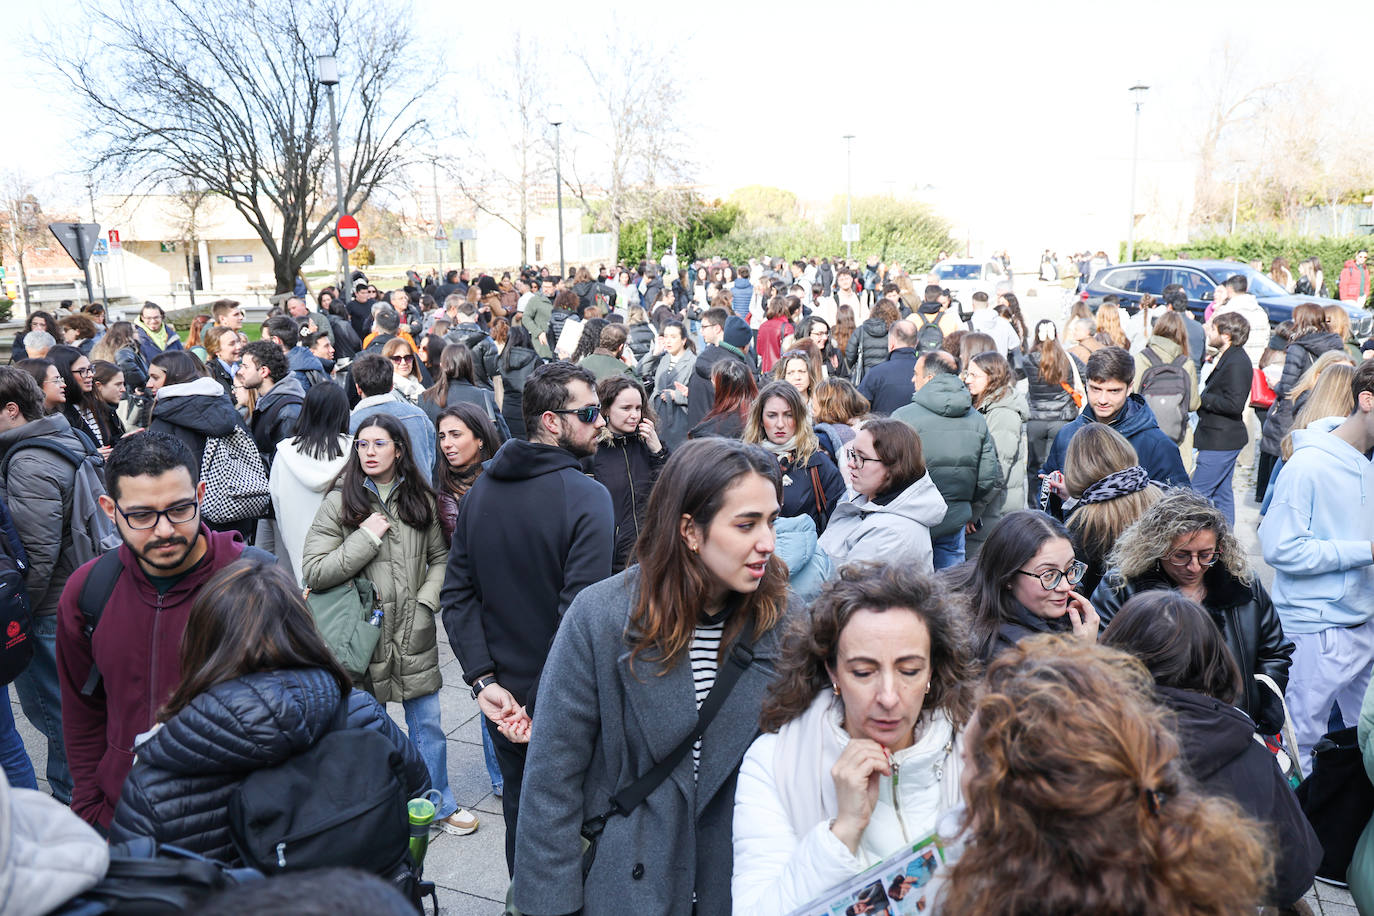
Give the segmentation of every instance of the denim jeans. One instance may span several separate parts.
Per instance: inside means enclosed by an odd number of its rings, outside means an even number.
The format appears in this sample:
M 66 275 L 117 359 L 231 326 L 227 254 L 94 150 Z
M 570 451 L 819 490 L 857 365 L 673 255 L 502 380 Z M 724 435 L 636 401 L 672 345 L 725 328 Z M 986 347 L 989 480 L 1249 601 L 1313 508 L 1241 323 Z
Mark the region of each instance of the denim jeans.
M 503 780 L 496 754 L 489 732 L 484 726 L 485 716 L 482 716 L 482 720 L 479 724 L 484 725 L 480 729 L 483 744 L 484 760 L 494 793 L 498 795 L 502 794 L 503 786 Z
M 454 813 L 458 807 L 449 785 L 446 737 L 442 729 L 439 698 L 436 692 L 431 694 L 402 701 L 403 708 L 410 740 L 420 752 L 430 776 L 431 787 L 440 793 L 443 800 L 435 820 L 440 820 Z
M 33 726 L 45 736 L 47 743 L 46 775 L 53 797 L 65 804 L 70 804 L 72 783 L 66 759 L 61 716 L 61 697 L 55 658 L 57 619 L 56 614 L 34 617 L 32 629 L 34 637 L 34 657 L 29 666 L 14 682 L 23 712 Z
M 1211 499 L 1233 527 L 1235 522 L 1235 506 L 1233 488 L 1233 478 L 1236 462 L 1242 449 L 1221 451 L 1217 450 L 1198 450 L 1195 467 L 1191 478 L 1192 488 L 1201 495 Z
M 965 528 L 961 525 L 957 532 L 936 538 L 932 538 L 933 566 L 936 571 L 960 564 L 965 560 Z
M 0 686 L 0 767 L 4 772 L 10 785 L 17 788 L 37 789 L 37 785 L 34 771 L 21 737 L 16 727 L 10 702 L 8 686 Z

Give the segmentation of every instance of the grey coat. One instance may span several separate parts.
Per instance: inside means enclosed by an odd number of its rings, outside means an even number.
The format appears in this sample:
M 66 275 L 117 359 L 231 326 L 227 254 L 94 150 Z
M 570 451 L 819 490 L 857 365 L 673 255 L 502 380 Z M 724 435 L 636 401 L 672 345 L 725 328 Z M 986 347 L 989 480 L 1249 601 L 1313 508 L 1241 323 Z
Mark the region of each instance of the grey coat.
M 689 387 L 696 360 L 696 353 L 684 349 L 675 365 L 670 362 L 670 358 L 665 352 L 657 364 L 653 398 L 653 406 L 659 418 L 658 431 L 661 440 L 671 449 L 675 449 L 685 442 L 689 428 L 687 412 L 688 396 L 674 389 L 674 382 Z
M 579 831 L 584 821 L 604 813 L 611 795 L 632 783 L 692 731 L 697 717 L 691 665 L 684 659 L 667 671 L 643 653 L 630 669 L 630 651 L 624 638 L 639 576 L 638 566 L 582 590 L 565 615 L 543 673 L 525 772 L 515 857 L 514 902 L 526 914 L 608 914 L 639 913 L 726 916 L 731 912 L 730 886 L 733 863 L 733 803 L 737 773 L 745 752 L 759 732 L 760 711 L 766 687 L 773 677 L 785 620 L 754 642 L 754 658 L 703 737 L 700 768 L 694 780 L 692 755 L 687 755 L 668 779 L 628 816 L 608 819 L 586 882 L 582 880 Z

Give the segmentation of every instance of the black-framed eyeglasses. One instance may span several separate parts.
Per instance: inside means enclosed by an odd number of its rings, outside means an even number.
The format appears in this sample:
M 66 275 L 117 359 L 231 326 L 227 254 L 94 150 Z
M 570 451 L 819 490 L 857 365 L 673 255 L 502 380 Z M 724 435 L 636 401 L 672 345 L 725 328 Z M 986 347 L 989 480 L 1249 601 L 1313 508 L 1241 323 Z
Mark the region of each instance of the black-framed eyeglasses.
M 581 422 L 585 424 L 591 424 L 595 422 L 600 415 L 601 411 L 600 405 L 591 405 L 583 407 L 568 409 L 558 409 L 549 411 L 558 414 L 562 414 L 573 415 Z
M 138 509 L 128 513 L 116 503 L 116 508 L 130 528 L 136 530 L 144 530 L 156 528 L 161 518 L 165 517 L 173 525 L 186 524 L 197 517 L 199 506 L 199 500 L 193 500 L 177 504 L 162 510 Z
M 1213 550 L 1193 551 L 1178 550 L 1167 555 L 1165 559 L 1170 565 L 1180 568 L 1187 568 L 1195 559 L 1201 568 L 1209 568 L 1219 560 L 1219 551 Z
M 75 375 L 85 376 L 92 375 L 94 371 L 92 366 L 85 366 L 87 367 L 77 369 L 75 368 L 70 371 Z
M 1045 590 L 1050 591 L 1056 589 L 1062 580 L 1067 579 L 1070 585 L 1076 585 L 1080 583 L 1088 568 L 1085 563 L 1075 560 L 1070 566 L 1068 570 L 1053 569 L 1038 573 L 1018 569 L 1017 573 L 1038 579 Z
M 875 456 L 865 456 L 859 453 L 855 450 L 850 450 L 848 458 L 848 463 L 856 469 L 861 469 L 869 462 L 884 463 L 881 459 Z

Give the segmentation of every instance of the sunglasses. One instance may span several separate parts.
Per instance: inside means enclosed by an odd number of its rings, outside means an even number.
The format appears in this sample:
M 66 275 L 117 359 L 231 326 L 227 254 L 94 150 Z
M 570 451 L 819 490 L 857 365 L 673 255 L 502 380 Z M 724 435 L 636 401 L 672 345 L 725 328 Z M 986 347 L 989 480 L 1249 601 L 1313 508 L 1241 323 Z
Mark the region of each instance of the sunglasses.
M 412 355 L 398 355 L 390 358 L 395 363 L 407 363 L 412 361 Z
M 568 414 L 573 415 L 581 422 L 585 424 L 591 424 L 595 422 L 600 415 L 601 411 L 600 405 L 591 405 L 579 408 L 551 410 L 551 412 L 558 414 Z

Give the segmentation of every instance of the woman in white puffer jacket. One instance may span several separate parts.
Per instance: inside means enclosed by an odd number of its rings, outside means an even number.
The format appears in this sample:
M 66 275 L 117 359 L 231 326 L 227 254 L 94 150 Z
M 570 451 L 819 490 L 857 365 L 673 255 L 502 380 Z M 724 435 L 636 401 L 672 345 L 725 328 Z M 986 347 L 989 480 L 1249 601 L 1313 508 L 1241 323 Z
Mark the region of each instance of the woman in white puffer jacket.
M 972 671 L 966 640 L 956 616 L 932 578 L 887 565 L 850 565 L 824 587 L 803 628 L 789 635 L 778 670 L 783 672 L 764 702 L 761 735 L 747 751 L 737 782 L 734 816 L 733 913 L 738 915 L 788 914 L 837 884 L 934 832 L 940 816 L 960 805 L 961 733 L 971 703 Z

